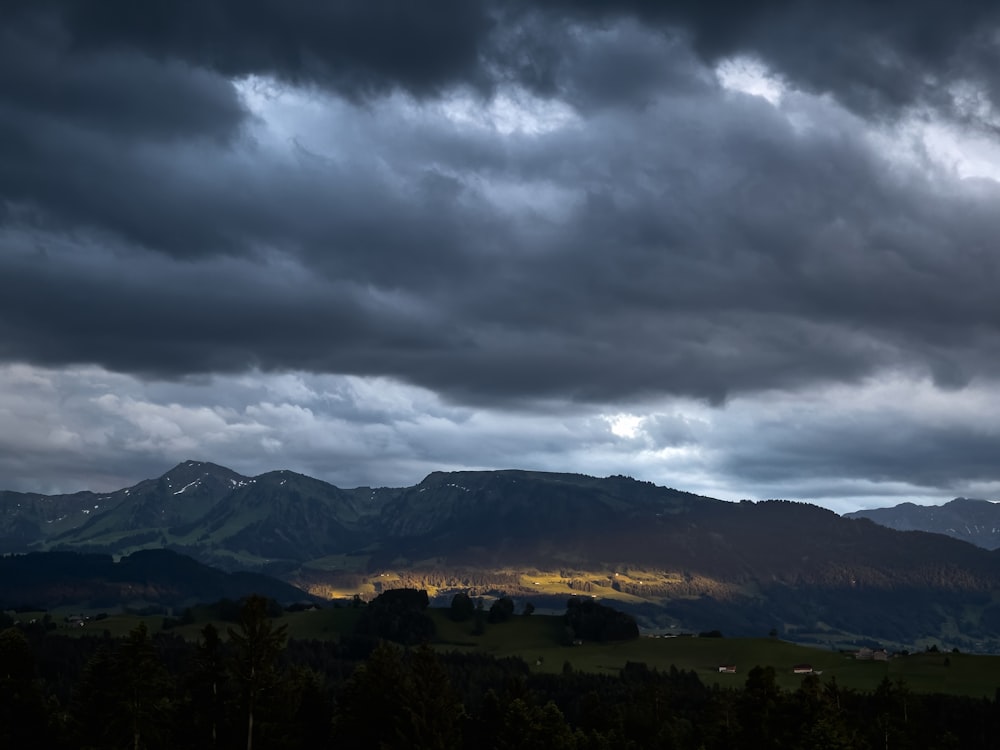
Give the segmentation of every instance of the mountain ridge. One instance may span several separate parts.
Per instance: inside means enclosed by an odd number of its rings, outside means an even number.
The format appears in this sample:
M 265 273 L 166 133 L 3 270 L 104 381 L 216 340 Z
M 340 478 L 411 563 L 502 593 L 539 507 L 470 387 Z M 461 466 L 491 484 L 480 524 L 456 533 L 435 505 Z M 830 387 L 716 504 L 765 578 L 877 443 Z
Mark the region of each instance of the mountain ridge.
M 941 534 L 970 543 L 988 550 L 1000 549 L 1000 504 L 988 500 L 959 497 L 941 505 L 922 505 L 906 502 L 891 507 L 860 510 L 844 514 L 845 518 L 865 518 L 884 526 L 900 531 L 922 531 Z
M 0 540 L 11 537 L 23 548 L 65 550 L 120 555 L 163 547 L 226 570 L 264 571 L 323 596 L 373 595 L 390 587 L 415 586 L 442 597 L 459 590 L 527 598 L 581 594 L 610 599 L 641 614 L 647 626 L 722 629 L 733 634 L 761 634 L 773 629 L 800 640 L 863 635 L 908 643 L 927 637 L 952 637 L 965 648 L 1000 651 L 1000 602 L 993 602 L 993 591 L 1000 589 L 1000 554 L 939 534 L 889 529 L 865 518 L 845 518 L 818 506 L 787 501 L 727 502 L 621 476 L 606 477 L 518 470 L 434 472 L 411 487 L 343 489 L 311 477 L 281 469 L 247 478 L 216 465 L 192 461 L 178 465 L 162 476 L 104 496 L 107 507 L 87 509 L 92 517 L 55 533 L 30 510 L 47 501 L 35 497 L 21 515 L 0 502 Z M 94 504 L 92 495 L 80 494 L 76 501 Z M 54 501 L 65 506 L 73 501 L 61 495 Z

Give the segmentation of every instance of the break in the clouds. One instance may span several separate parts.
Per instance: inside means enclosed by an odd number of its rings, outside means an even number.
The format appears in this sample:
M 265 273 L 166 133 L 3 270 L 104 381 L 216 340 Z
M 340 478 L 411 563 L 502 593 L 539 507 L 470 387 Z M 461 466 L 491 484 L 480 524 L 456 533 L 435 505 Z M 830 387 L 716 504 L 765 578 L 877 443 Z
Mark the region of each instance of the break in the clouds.
M 409 484 L 433 469 L 513 467 L 628 474 L 725 498 L 786 496 L 844 508 L 886 500 L 994 493 L 1000 479 L 999 440 L 985 416 L 1000 397 L 1000 146 L 1000 17 L 991 4 L 816 3 L 478 2 L 76 2 L 7 0 L 0 46 L 0 471 L 7 488 L 67 489 L 131 483 L 189 457 L 213 460 L 248 473 L 286 466 L 344 484 Z

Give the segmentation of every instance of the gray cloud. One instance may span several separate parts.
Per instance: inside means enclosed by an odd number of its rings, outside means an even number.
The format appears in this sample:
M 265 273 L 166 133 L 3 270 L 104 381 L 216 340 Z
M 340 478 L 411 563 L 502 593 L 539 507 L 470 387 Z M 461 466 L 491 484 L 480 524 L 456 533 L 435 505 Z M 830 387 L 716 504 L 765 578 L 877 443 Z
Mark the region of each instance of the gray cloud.
M 990 36 L 997 21 L 985 3 L 946 14 L 934 3 L 838 6 L 835 13 L 813 3 L 442 3 L 167 3 L 69 2 L 7 2 L 8 20 L 0 36 L 0 359 L 51 368 L 70 390 L 86 387 L 66 373 L 87 365 L 128 380 L 133 395 L 99 392 L 79 410 L 79 426 L 109 420 L 119 427 L 108 447 L 153 465 L 167 455 L 189 459 L 217 433 L 182 428 L 175 444 L 134 415 L 169 408 L 170 382 L 190 398 L 199 391 L 212 407 L 182 406 L 218 423 L 218 436 L 258 431 L 253 456 L 294 455 L 301 471 L 320 466 L 329 453 L 357 459 L 345 445 L 281 440 L 297 424 L 371 425 L 363 448 L 391 458 L 398 477 L 453 460 L 455 466 L 526 465 L 558 469 L 557 436 L 575 432 L 589 439 L 566 442 L 567 462 L 590 450 L 597 463 L 651 467 L 641 455 L 662 449 L 728 451 L 697 462 L 701 487 L 712 470 L 765 487 L 790 463 L 818 474 L 945 490 L 965 479 L 989 487 L 992 435 L 964 421 L 939 429 L 920 421 L 901 433 L 915 445 L 911 458 L 898 458 L 891 438 L 860 440 L 854 428 L 828 419 L 814 439 L 800 441 L 776 423 L 745 453 L 659 408 L 661 399 L 697 399 L 720 408 L 775 392 L 805 394 L 902 375 L 955 397 L 1000 378 L 1000 305 L 997 301 L 1000 186 L 993 178 L 970 179 L 936 155 L 923 126 L 962 140 L 990 125 L 997 83 Z M 448 412 L 442 423 L 411 419 L 431 436 L 426 453 L 393 416 L 334 412 L 247 395 L 222 414 L 220 389 L 190 387 L 193 379 L 238 378 L 248 373 L 260 378 L 354 376 L 433 393 L 428 413 Z M 471 450 L 455 426 L 482 414 L 501 425 L 500 408 L 519 415 L 550 408 L 536 445 L 522 450 L 504 429 L 481 426 L 482 450 Z M 762 59 L 780 92 L 769 101 L 720 81 L 714 65 L 736 54 Z M 608 436 L 606 414 L 648 408 L 653 415 L 641 437 Z M 51 414 L 52 427 L 35 444 L 72 447 Z M 885 437 L 875 416 L 865 429 Z
M 42 491 L 113 490 L 153 476 L 194 455 L 252 474 L 278 467 L 300 471 L 344 486 L 413 484 L 432 470 L 513 467 L 605 475 L 623 473 L 726 499 L 782 497 L 819 502 L 839 510 L 902 500 L 941 501 L 959 495 L 997 498 L 1000 492 L 994 465 L 997 433 L 989 419 L 998 406 L 995 387 L 977 384 L 958 393 L 941 392 L 928 382 L 898 377 L 879 383 L 737 397 L 720 410 L 684 399 L 627 404 L 621 413 L 597 407 L 557 405 L 529 410 L 471 408 L 445 403 L 432 392 L 388 380 L 296 373 L 222 376 L 166 382 L 146 381 L 97 369 L 48 370 L 23 366 L 0 367 L 0 413 L 7 428 L 0 437 L 0 468 L 8 488 Z
M 155 0 L 138 7 L 124 0 L 69 2 L 58 0 L 30 2 L 7 0 L 8 14 L 23 25 L 53 22 L 69 39 L 73 51 L 82 55 L 107 52 L 138 53 L 156 60 L 177 60 L 233 78 L 266 73 L 292 83 L 318 83 L 357 97 L 386 92 L 398 86 L 420 94 L 433 94 L 454 83 L 478 81 L 479 48 L 492 26 L 487 4 L 450 0 L 423 7 L 401 0 L 381 0 L 371 3 L 316 3 L 305 0 L 219 0 L 175 3 L 170 0 Z
M 7 128 L 17 127 L 11 121 L 19 111 L 32 127 L 51 127 L 51 118 L 84 130 L 98 131 L 117 139 L 133 136 L 155 139 L 174 139 L 201 135 L 220 139 L 229 137 L 246 115 L 230 81 L 221 75 L 178 59 L 156 59 L 139 50 L 76 50 L 70 32 L 51 19 L 43 16 L 21 25 L 6 25 L 0 32 L 0 91 Z
M 1000 229 L 996 185 L 971 186 L 945 172 L 892 163 L 875 150 L 860 121 L 809 96 L 789 95 L 780 110 L 756 98 L 682 86 L 636 108 L 615 109 L 543 134 L 484 134 L 457 128 L 434 111 L 396 98 L 360 107 L 340 102 L 333 122 L 355 117 L 372 129 L 327 137 L 304 128 L 291 149 L 262 141 L 252 130 L 238 145 L 151 146 L 123 151 L 102 135 L 74 129 L 37 135 L 58 144 L 50 157 L 24 158 L 25 170 L 38 172 L 33 202 L 83 227 L 39 263 L 36 248 L 56 235 L 12 221 L 3 281 L 7 356 L 46 362 L 95 362 L 118 370 L 166 375 L 261 368 L 392 375 L 472 402 L 559 396 L 596 401 L 664 392 L 721 400 L 735 392 L 862 377 L 890 365 L 929 371 L 944 385 L 959 386 L 975 374 L 996 374 L 996 362 L 978 355 L 997 336 L 996 263 L 990 248 Z M 402 125 L 407 107 L 421 114 L 417 127 Z M 671 43 L 663 55 L 679 59 Z
M 995 497 L 1000 487 L 994 462 L 1000 437 L 990 417 L 997 405 L 995 382 L 978 382 L 956 392 L 941 391 L 928 382 L 896 376 L 850 388 L 842 386 L 814 391 L 803 397 L 774 393 L 763 399 L 738 402 L 724 419 L 728 429 L 709 438 L 719 458 L 716 469 L 723 475 L 738 476 L 759 492 L 778 497 L 791 492 L 810 498 L 919 494 L 946 498 L 958 495 Z
M 867 114 L 884 115 L 912 106 L 929 107 L 972 120 L 980 119 L 953 97 L 948 85 L 957 81 L 970 82 L 989 97 L 995 107 L 999 81 L 995 37 L 1000 15 L 992 2 L 969 2 L 956 7 L 929 0 L 918 2 L 841 2 L 834 8 L 827 3 L 760 0 L 756 2 L 702 1 L 661 3 L 654 0 L 567 0 L 543 6 L 554 16 L 604 23 L 628 13 L 651 27 L 684 29 L 704 59 L 713 62 L 730 55 L 753 54 L 762 58 L 788 78 L 814 93 L 831 93 L 850 108 Z
M 943 84 L 956 80 L 970 81 L 991 94 L 998 90 L 997 55 L 993 40 L 999 14 L 991 2 L 967 2 L 956 8 L 939 2 L 845 2 L 832 9 L 826 3 L 759 0 L 755 2 L 711 1 L 597 0 L 440 2 L 425 6 L 393 0 L 364 3 L 330 3 L 218 0 L 203 3 L 147 2 L 139 9 L 124 0 L 89 0 L 85 2 L 7 0 L 7 16 L 20 27 L 47 25 L 60 31 L 77 54 L 136 53 L 159 61 L 175 60 L 227 76 L 272 75 L 293 84 L 318 84 L 357 99 L 401 88 L 420 96 L 432 96 L 461 83 L 489 92 L 498 82 L 511 80 L 551 95 L 568 65 L 577 68 L 576 80 L 604 81 L 592 89 L 613 101 L 639 86 L 661 84 L 662 76 L 652 74 L 643 50 L 622 44 L 602 55 L 603 69 L 579 66 L 564 29 L 576 25 L 601 46 L 600 34 L 626 17 L 661 33 L 687 35 L 706 61 L 743 53 L 757 54 L 813 92 L 832 92 L 850 106 L 870 113 L 923 103 L 961 113 Z
M 296 373 L 225 376 L 154 383 L 89 367 L 66 371 L 17 365 L 0 367 L 0 414 L 9 428 L 0 437 L 0 468 L 7 488 L 54 492 L 88 488 L 105 491 L 127 486 L 144 477 L 157 476 L 173 464 L 195 455 L 253 474 L 279 466 L 321 477 L 343 486 L 413 484 L 432 471 L 451 468 L 487 468 L 496 465 L 560 470 L 569 450 L 586 452 L 591 470 L 609 472 L 619 466 L 617 440 L 606 422 L 590 412 L 494 413 L 446 404 L 431 392 L 384 380 Z M 599 457 L 602 450 L 613 460 Z

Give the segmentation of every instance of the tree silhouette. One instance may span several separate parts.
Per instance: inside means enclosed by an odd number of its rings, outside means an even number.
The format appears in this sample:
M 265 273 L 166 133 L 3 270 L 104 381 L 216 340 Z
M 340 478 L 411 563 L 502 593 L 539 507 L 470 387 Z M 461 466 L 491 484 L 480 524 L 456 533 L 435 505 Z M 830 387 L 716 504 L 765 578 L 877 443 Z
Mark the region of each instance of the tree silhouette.
M 117 712 L 115 689 L 117 677 L 115 673 L 114 654 L 108 644 L 102 644 L 88 659 L 73 688 L 70 706 L 70 728 L 77 747 L 127 746 L 127 740 L 113 736 L 115 727 L 114 717 Z
M 492 604 L 489 611 L 488 619 L 490 623 L 498 623 L 505 622 L 511 618 L 514 612 L 514 603 L 512 599 L 508 597 L 501 597 Z
M 356 624 L 356 633 L 363 635 L 370 635 L 408 645 L 418 644 L 431 638 L 434 634 L 435 627 L 434 622 L 425 612 L 429 602 L 426 590 L 403 588 L 386 590 L 369 603 Z
M 428 646 L 424 645 L 405 654 L 390 644 L 381 642 L 366 662 L 355 670 L 339 697 L 334 727 L 335 735 L 340 745 L 347 747 L 397 748 L 403 750 L 448 750 L 461 746 L 461 722 L 464 716 L 462 703 L 436 653 Z
M 743 693 L 740 699 L 740 723 L 742 728 L 744 741 L 748 747 L 776 747 L 775 736 L 776 730 L 782 730 L 782 722 L 777 720 L 783 694 L 777 684 L 775 670 L 770 666 L 762 667 L 758 665 L 752 668 L 748 674 Z
M 148 634 L 145 623 L 140 622 L 114 650 L 102 645 L 89 659 L 75 687 L 70 709 L 71 723 L 77 747 L 129 747 L 134 748 L 172 747 L 173 682 Z
M 449 615 L 454 622 L 461 622 L 469 620 L 474 616 L 475 608 L 475 604 L 470 596 L 464 592 L 459 592 L 454 595 L 451 602 Z
M 267 599 L 258 595 L 251 595 L 245 601 L 240 613 L 238 628 L 228 628 L 227 632 L 233 647 L 233 657 L 231 661 L 231 671 L 241 688 L 247 717 L 246 748 L 252 750 L 253 745 L 255 713 L 261 698 L 278 680 L 277 661 L 285 646 L 287 625 L 275 627 L 267 615 L 268 607 Z
M 225 650 L 218 630 L 209 622 L 201 630 L 202 637 L 193 656 L 189 680 L 193 729 L 198 745 L 214 749 L 219 746 L 220 725 L 223 721 L 227 682 L 227 663 Z
M 145 623 L 141 622 L 129 634 L 118 650 L 116 671 L 121 693 L 119 702 L 131 733 L 133 750 L 143 747 L 168 745 L 167 734 L 171 725 L 172 700 L 170 695 L 173 683 L 156 650 L 150 641 Z
M 496 732 L 494 746 L 499 750 L 570 750 L 576 746 L 576 740 L 562 713 L 551 700 L 542 706 L 534 705 L 521 698 L 516 698 L 507 705 L 502 721 Z
M 18 629 L 11 628 L 0 631 L 0 747 L 11 748 L 19 747 L 46 746 L 50 740 L 47 729 L 48 718 L 44 698 L 33 678 L 35 670 L 34 656 L 27 638 Z
M 463 715 L 462 703 L 454 689 L 436 653 L 426 643 L 409 655 L 409 681 L 411 696 L 406 713 L 405 731 L 411 747 L 429 750 L 448 750 L 461 744 L 460 721 Z
M 322 675 L 314 669 L 306 666 L 294 665 L 282 676 L 280 691 L 276 691 L 275 698 L 281 703 L 280 712 L 282 747 L 297 748 L 321 748 L 327 746 L 331 720 L 332 702 L 324 684 Z
M 404 740 L 402 721 L 403 707 L 406 703 L 407 681 L 401 653 L 399 649 L 384 641 L 379 643 L 365 662 L 356 668 L 339 696 L 334 723 L 334 733 L 338 740 L 338 744 L 344 747 L 394 747 Z

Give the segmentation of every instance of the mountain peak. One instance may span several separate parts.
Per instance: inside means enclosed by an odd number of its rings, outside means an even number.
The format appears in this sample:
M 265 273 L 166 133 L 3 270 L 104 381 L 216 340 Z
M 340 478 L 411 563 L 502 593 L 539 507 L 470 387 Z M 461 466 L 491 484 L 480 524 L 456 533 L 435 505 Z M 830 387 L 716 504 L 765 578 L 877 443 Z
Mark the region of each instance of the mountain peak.
M 335 486 L 326 481 L 290 470 L 283 469 L 266 472 L 253 477 L 254 483 L 265 485 L 276 484 L 282 486 L 290 484 L 299 487 L 308 487 L 340 490 Z
M 180 481 L 187 482 L 210 477 L 214 479 L 227 481 L 232 480 L 240 481 L 248 479 L 227 467 L 209 462 L 191 460 L 187 460 L 180 463 L 158 478 L 173 483 Z
M 166 473 L 181 471 L 203 470 L 215 472 L 234 473 L 231 469 L 211 462 L 195 460 L 186 460 L 181 462 Z

